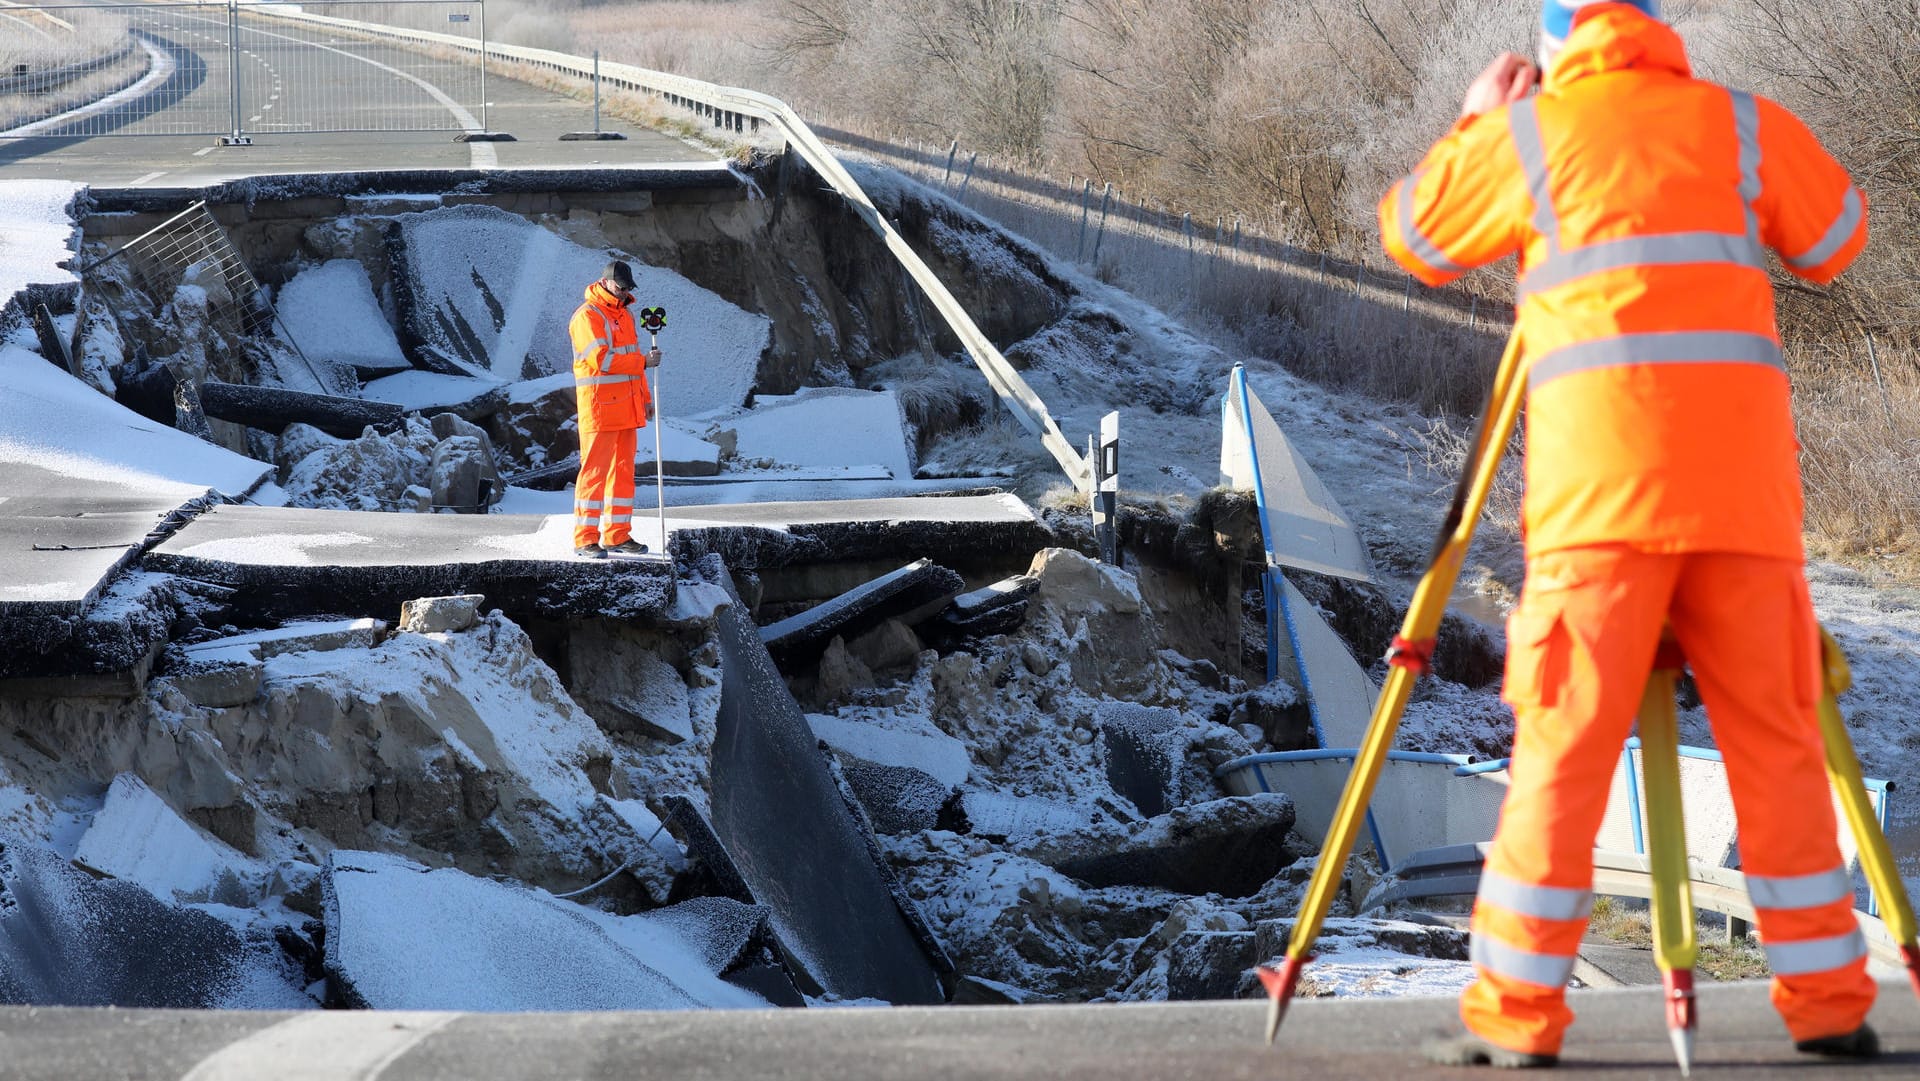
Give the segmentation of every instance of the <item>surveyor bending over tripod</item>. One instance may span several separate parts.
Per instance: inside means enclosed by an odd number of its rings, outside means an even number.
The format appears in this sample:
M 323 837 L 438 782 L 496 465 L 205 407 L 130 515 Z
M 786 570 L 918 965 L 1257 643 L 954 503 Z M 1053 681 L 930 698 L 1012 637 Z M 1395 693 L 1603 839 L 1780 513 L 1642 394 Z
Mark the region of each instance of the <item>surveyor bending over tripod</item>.
M 1820 640 L 1803 572 L 1802 499 L 1791 405 L 1763 247 L 1775 249 L 1793 274 L 1825 284 L 1850 263 L 1866 242 L 1865 199 L 1800 121 L 1777 104 L 1692 78 L 1681 38 L 1659 20 L 1656 3 L 1546 1 L 1541 53 L 1546 77 L 1535 97 L 1536 68 L 1512 53 L 1496 59 L 1469 90 L 1460 122 L 1380 204 L 1383 243 L 1392 257 L 1430 286 L 1520 252 L 1517 332 L 1527 365 L 1528 413 L 1523 519 L 1528 577 L 1509 624 L 1505 696 L 1517 715 L 1511 786 L 1481 881 L 1471 929 L 1476 981 L 1463 993 L 1461 1013 L 1471 1035 L 1429 1049 L 1434 1059 L 1458 1064 L 1553 1065 L 1572 1017 L 1564 994 L 1591 907 L 1592 851 L 1615 769 L 1666 626 L 1695 672 L 1730 780 L 1744 871 L 1774 979 L 1772 998 L 1801 1051 L 1866 1057 L 1878 1049 L 1865 1020 L 1875 993 L 1840 851 L 1815 708 L 1822 689 Z
M 634 302 L 635 279 L 627 262 L 615 260 L 606 266 L 602 279 L 587 286 L 584 303 L 575 311 L 570 323 L 581 451 L 580 470 L 576 479 L 574 545 L 577 556 L 602 559 L 609 553 L 644 554 L 648 548 L 631 539 L 635 489 L 636 432 L 654 417 L 646 370 L 661 363 L 659 350 L 642 351 L 630 307 Z

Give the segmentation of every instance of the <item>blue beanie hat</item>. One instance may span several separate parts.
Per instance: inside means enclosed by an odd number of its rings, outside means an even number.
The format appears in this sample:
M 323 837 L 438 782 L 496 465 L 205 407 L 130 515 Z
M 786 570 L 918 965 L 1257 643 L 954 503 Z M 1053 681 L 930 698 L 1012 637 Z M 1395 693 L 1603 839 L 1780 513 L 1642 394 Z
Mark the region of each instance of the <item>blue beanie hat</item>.
M 1544 0 L 1542 22 L 1542 34 L 1541 51 L 1543 56 L 1552 54 L 1561 48 L 1572 29 L 1575 18 L 1581 9 L 1607 0 Z M 1614 0 L 1636 8 L 1657 19 L 1661 17 L 1659 0 Z

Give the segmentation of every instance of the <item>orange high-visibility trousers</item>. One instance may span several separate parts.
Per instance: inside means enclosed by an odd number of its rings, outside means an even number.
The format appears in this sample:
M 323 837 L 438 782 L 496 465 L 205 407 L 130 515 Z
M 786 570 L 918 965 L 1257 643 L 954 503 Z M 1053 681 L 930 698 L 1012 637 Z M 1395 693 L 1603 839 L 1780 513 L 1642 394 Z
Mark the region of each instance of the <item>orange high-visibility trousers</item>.
M 1505 697 L 1517 714 L 1510 787 L 1474 908 L 1471 950 L 1477 978 L 1462 996 L 1461 1014 L 1470 1031 L 1515 1051 L 1556 1055 L 1572 1016 L 1564 992 L 1591 909 L 1592 853 L 1623 742 L 1631 731 L 1664 625 L 1670 625 L 1693 671 L 1727 770 L 1738 823 L 1740 858 L 1773 976 L 1772 999 L 1795 1040 L 1852 1032 L 1865 1020 L 1876 991 L 1866 972 L 1866 945 L 1852 911 L 1853 885 L 1842 861 L 1816 711 L 1822 688 L 1818 631 L 1801 564 L 1784 559 L 1720 552 L 1656 553 L 1619 544 L 1553 550 L 1530 557 L 1522 599 L 1510 618 Z
M 598 543 L 611 547 L 629 539 L 634 508 L 637 429 L 620 428 L 581 432 L 581 465 L 575 487 L 574 547 L 579 548 Z

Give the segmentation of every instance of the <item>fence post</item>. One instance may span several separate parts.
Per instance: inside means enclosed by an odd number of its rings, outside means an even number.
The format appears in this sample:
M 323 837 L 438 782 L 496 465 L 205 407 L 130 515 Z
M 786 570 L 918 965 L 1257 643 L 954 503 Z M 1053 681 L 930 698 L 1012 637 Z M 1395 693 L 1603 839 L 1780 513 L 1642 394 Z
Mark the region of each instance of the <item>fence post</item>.
M 1195 235 L 1193 229 L 1192 216 L 1189 211 L 1183 215 L 1182 228 L 1185 238 L 1187 253 L 1188 274 L 1191 280 L 1194 271 L 1195 245 Z
M 239 146 L 250 145 L 251 140 L 243 133 L 240 47 L 238 39 L 239 29 L 238 0 L 227 0 L 228 55 L 230 92 L 231 134 L 221 142 L 229 146 Z
M 1896 434 L 1895 422 L 1888 394 L 1877 359 L 1877 351 L 1872 333 L 1867 329 L 1865 336 L 1875 381 L 1878 388 L 1890 435 Z
M 1477 305 L 1478 299 L 1477 292 L 1469 295 L 1471 298 L 1469 320 L 1469 331 L 1475 329 L 1477 318 Z
M 1410 273 L 1406 275 L 1406 283 L 1405 294 L 1403 300 L 1403 314 L 1410 313 L 1410 308 L 1411 294 L 1413 282 L 1413 277 Z
M 956 158 L 958 145 L 956 139 L 951 142 L 941 183 L 941 189 L 943 193 L 948 189 Z
M 1099 254 L 1105 236 L 1112 199 L 1112 187 L 1110 182 L 1104 185 L 1101 206 L 1101 217 L 1092 251 L 1089 260 L 1097 272 Z
M 1085 243 L 1085 236 L 1089 220 L 1091 207 L 1091 187 L 1092 181 L 1090 177 L 1085 180 L 1083 185 L 1080 227 L 1076 245 L 1075 262 L 1081 261 Z
M 477 0 L 479 10 L 480 62 L 480 83 L 481 111 L 480 122 L 482 131 L 491 131 L 489 120 L 489 104 L 487 92 L 487 73 L 489 58 L 489 52 L 486 23 L 485 0 Z M 597 103 L 598 83 L 596 54 L 596 130 L 598 130 Z M 663 536 L 663 547 L 666 540 Z

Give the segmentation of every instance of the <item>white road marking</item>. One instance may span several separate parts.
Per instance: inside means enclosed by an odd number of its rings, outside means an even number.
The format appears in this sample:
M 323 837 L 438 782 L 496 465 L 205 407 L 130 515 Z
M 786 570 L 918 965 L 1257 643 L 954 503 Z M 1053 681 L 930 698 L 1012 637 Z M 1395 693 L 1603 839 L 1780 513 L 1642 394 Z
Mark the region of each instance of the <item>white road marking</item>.
M 137 186 L 141 185 L 165 175 L 167 171 L 163 170 L 144 175 L 130 182 L 130 186 Z
M 197 1063 L 180 1081 L 256 1081 L 268 1077 L 283 1081 L 376 1081 L 391 1064 L 415 1046 L 463 1015 L 455 1013 L 357 1011 L 313 1011 L 268 1027 L 225 1046 Z
M 216 147 L 211 145 L 194 152 L 192 156 L 199 157 L 204 156 L 212 152 Z
M 414 75 L 367 57 L 319 43 L 246 26 L 247 32 L 291 42 L 335 53 L 365 63 L 416 85 L 452 114 L 458 123 L 469 132 L 479 132 L 484 130 L 478 119 L 462 105 L 436 86 Z M 498 157 L 495 145 L 489 142 L 469 142 L 468 146 L 470 155 L 470 167 L 476 169 L 493 169 L 498 167 Z
M 262 120 L 262 116 L 257 114 L 248 118 L 248 123 L 257 123 Z
M 87 105 L 59 115 L 3 131 L 0 135 L 19 136 L 37 133 L 108 109 L 127 104 L 144 96 L 163 83 L 174 73 L 176 66 L 169 54 L 142 38 L 139 42 L 148 55 L 151 63 L 150 71 L 132 86 Z

